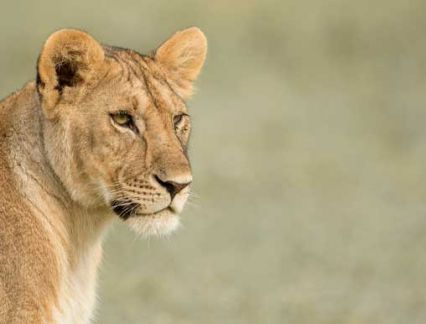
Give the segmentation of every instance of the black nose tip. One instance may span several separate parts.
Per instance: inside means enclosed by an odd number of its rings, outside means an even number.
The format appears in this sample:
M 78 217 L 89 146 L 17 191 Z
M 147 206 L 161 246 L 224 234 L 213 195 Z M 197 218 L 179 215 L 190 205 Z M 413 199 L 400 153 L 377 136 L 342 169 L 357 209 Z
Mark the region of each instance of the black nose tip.
M 175 196 L 177 194 L 190 184 L 192 182 L 183 183 L 179 183 L 172 181 L 164 181 L 157 176 L 155 176 L 156 181 L 168 191 L 171 197 L 172 200 Z

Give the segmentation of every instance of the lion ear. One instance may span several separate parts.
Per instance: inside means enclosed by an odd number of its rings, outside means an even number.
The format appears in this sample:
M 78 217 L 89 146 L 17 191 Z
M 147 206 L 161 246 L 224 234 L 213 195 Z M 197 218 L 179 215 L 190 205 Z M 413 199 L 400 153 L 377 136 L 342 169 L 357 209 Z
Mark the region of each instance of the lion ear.
M 95 74 L 104 60 L 104 52 L 102 46 L 88 34 L 79 30 L 69 29 L 63 29 L 54 33 L 48 38 L 43 47 L 38 61 L 37 70 L 37 88 L 41 96 L 43 107 L 46 112 L 53 109 L 60 100 L 63 93 L 69 88 L 75 88 L 89 82 Z
M 186 99 L 190 97 L 192 93 L 193 83 L 199 74 L 204 63 L 207 50 L 207 41 L 205 36 L 201 30 L 195 27 L 192 27 L 176 33 L 158 48 L 155 54 L 155 59 L 166 71 L 172 83 L 172 86 L 175 90 L 182 98 Z

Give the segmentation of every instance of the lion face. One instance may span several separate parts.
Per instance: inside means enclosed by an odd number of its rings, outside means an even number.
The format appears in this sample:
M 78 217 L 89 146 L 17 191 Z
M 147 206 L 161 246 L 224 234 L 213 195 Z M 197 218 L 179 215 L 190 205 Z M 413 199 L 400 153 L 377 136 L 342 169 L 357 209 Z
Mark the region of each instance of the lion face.
M 105 46 L 103 47 L 87 34 L 76 30 L 63 30 L 52 35 L 43 47 L 38 66 L 38 88 L 45 117 L 43 130 L 47 155 L 52 167 L 73 199 L 86 207 L 104 206 L 110 209 L 140 234 L 165 234 L 176 228 L 179 222 L 178 215 L 182 210 L 188 197 L 192 179 L 191 168 L 187 153 L 191 124 L 185 101 L 191 94 L 192 84 L 203 64 L 206 52 L 205 36 L 195 27 L 176 34 L 159 48 L 153 57 L 143 56 L 134 51 Z

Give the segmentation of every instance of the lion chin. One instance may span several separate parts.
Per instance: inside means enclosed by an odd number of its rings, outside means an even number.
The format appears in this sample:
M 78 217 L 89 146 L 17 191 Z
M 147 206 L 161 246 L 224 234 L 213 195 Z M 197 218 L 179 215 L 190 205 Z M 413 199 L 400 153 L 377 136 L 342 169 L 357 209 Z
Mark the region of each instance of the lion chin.
M 165 209 L 161 211 L 154 214 L 134 215 L 128 218 L 125 222 L 133 231 L 140 235 L 144 237 L 149 237 L 156 236 L 163 237 L 169 235 L 179 228 L 180 224 L 180 218 L 178 214 L 169 209 Z

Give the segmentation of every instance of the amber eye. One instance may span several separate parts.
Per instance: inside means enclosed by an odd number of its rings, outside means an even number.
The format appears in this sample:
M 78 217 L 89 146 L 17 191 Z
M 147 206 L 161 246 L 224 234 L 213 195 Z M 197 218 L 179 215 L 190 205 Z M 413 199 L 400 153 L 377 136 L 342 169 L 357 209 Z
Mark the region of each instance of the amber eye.
M 122 127 L 126 127 L 132 130 L 136 133 L 139 133 L 138 129 L 133 121 L 133 119 L 131 115 L 125 111 L 118 111 L 120 112 L 112 113 L 110 115 L 112 120 L 118 125 Z
M 121 126 L 127 126 L 131 121 L 132 120 L 130 115 L 127 113 L 123 111 L 119 111 L 121 112 L 111 114 L 111 118 L 112 118 L 114 122 Z

